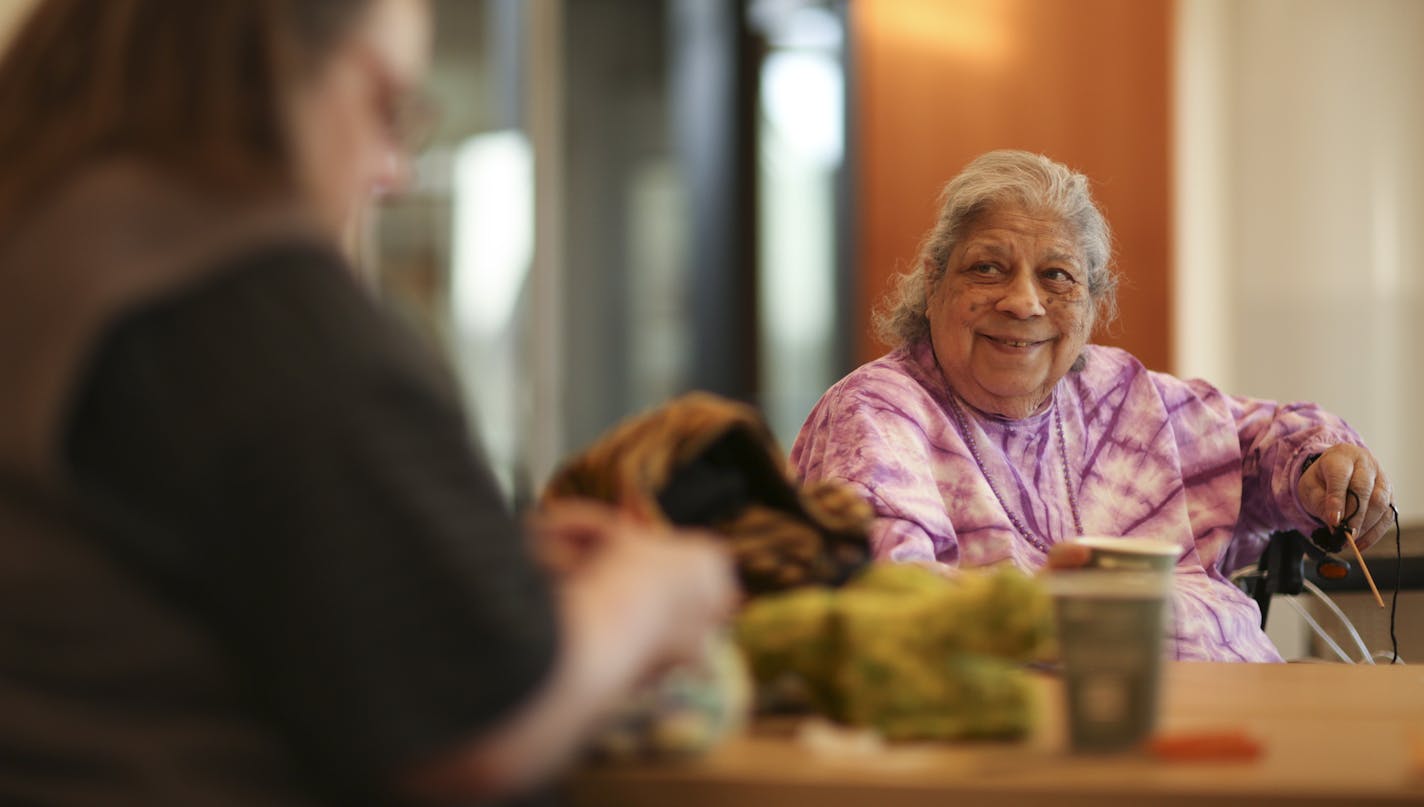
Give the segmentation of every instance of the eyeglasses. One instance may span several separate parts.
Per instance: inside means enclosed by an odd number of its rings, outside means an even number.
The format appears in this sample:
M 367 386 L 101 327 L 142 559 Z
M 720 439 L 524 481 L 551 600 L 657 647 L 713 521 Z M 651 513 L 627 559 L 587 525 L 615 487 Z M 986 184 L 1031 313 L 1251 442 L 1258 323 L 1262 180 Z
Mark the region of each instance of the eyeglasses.
M 440 106 L 431 94 L 419 87 L 404 86 L 376 54 L 367 52 L 368 69 L 375 80 L 376 111 L 392 142 L 408 154 L 418 154 L 429 146 L 438 128 L 441 117 Z
M 430 145 L 439 126 L 441 117 L 439 103 L 427 92 L 420 89 L 398 89 L 391 87 L 381 94 L 379 112 L 383 122 L 393 141 L 408 154 L 418 154 Z

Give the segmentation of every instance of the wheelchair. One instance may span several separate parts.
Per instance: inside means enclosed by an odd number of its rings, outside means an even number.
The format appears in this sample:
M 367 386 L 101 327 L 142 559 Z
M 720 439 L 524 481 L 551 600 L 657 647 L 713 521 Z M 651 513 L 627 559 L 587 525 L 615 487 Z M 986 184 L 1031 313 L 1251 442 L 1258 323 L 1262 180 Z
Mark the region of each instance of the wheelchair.
M 1351 621 L 1330 594 L 1370 592 L 1364 570 L 1334 555 L 1341 547 L 1332 543 L 1330 538 L 1319 533 L 1309 538 L 1296 530 L 1272 532 L 1258 563 L 1234 571 L 1229 578 L 1258 603 L 1264 630 L 1267 623 L 1274 594 L 1286 595 L 1293 598 L 1306 593 L 1313 595 L 1337 618 L 1352 640 L 1359 655 L 1358 659 L 1344 649 L 1308 610 L 1293 599 L 1283 601 L 1298 612 L 1317 637 L 1343 662 L 1373 664 L 1381 658 L 1387 663 L 1402 663 L 1396 652 L 1384 651 L 1371 652 Z M 1424 556 L 1404 557 L 1398 553 L 1394 561 L 1372 564 L 1374 580 L 1381 592 L 1391 592 L 1391 637 L 1394 638 L 1394 611 L 1399 590 L 1424 590 Z

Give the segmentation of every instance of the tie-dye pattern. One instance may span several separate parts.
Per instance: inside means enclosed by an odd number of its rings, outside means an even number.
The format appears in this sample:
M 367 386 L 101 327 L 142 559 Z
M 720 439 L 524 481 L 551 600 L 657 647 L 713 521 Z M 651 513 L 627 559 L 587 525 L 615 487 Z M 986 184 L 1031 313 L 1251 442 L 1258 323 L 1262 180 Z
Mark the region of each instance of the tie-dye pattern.
M 1182 545 L 1173 607 L 1175 659 L 1278 661 L 1280 656 L 1260 628 L 1258 607 L 1226 579 L 1226 573 L 1258 559 L 1266 535 L 1273 529 L 1311 529 L 1314 523 L 1298 502 L 1295 485 L 1306 457 L 1338 442 L 1360 444 L 1359 436 L 1342 420 L 1309 403 L 1286 404 L 1229 396 L 1203 381 L 1186 381 L 1148 370 L 1131 355 L 1114 348 L 1088 346 L 1083 371 L 1070 373 L 1056 385 L 1053 406 L 1061 408 L 1069 471 L 1085 532 L 1096 535 L 1162 536 Z M 805 479 L 839 478 L 857 487 L 878 512 L 871 539 L 877 558 L 977 566 L 1008 561 L 1028 571 L 1042 567 L 1047 556 L 1018 534 L 966 445 L 948 402 L 950 393 L 925 342 L 893 352 L 854 371 L 830 389 L 811 412 L 792 449 L 791 462 Z M 1066 540 L 1075 534 L 1052 408 L 1018 422 L 991 417 L 963 405 L 986 469 L 1006 504 L 1045 544 Z

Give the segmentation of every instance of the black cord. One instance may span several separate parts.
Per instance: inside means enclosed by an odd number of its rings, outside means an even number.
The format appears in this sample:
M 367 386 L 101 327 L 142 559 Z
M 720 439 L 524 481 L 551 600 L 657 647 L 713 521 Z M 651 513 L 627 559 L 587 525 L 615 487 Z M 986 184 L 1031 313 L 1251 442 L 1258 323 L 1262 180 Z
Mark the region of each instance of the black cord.
M 1401 532 L 1398 509 L 1391 503 L 1390 508 L 1393 514 L 1396 537 L 1396 572 L 1395 583 L 1391 603 L 1390 624 L 1389 628 L 1393 654 L 1391 664 L 1397 664 L 1399 660 L 1397 636 L 1395 630 L 1395 620 L 1397 609 L 1397 604 L 1402 574 L 1402 559 Z
M 1349 527 L 1349 521 L 1353 518 L 1360 512 L 1361 506 L 1360 497 L 1351 489 L 1347 488 L 1345 495 L 1347 502 L 1352 498 L 1354 499 L 1355 507 L 1350 513 L 1342 518 L 1338 526 L 1342 526 Z

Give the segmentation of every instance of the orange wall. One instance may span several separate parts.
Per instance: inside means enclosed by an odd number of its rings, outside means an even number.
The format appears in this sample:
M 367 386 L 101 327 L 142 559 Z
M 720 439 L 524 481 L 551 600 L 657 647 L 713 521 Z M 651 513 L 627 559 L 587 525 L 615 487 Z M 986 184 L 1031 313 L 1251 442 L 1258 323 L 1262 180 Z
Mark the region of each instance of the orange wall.
M 1116 325 L 1094 337 L 1097 342 L 1126 347 L 1153 369 L 1170 369 L 1169 232 L 1169 52 L 1170 0 L 856 0 L 851 6 L 857 157 L 858 357 L 867 361 L 885 350 L 870 333 L 869 312 L 887 290 L 891 275 L 909 268 L 919 241 L 933 221 L 938 189 L 976 155 L 995 148 L 1019 148 L 1042 152 L 1087 174 L 1114 230 L 1117 264 L 1123 278 L 1119 294 L 1121 316 Z

